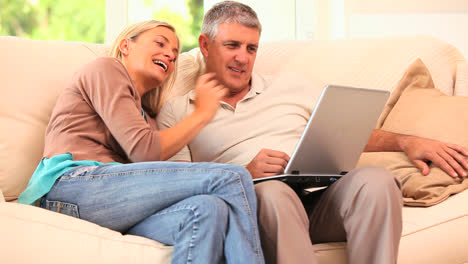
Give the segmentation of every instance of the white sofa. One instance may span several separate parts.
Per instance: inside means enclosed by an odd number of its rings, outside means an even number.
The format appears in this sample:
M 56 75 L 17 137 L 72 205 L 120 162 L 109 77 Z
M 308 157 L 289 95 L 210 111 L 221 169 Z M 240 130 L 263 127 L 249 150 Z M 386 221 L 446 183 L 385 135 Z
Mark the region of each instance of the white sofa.
M 72 42 L 36 41 L 13 37 L 1 36 L 0 41 L 1 58 L 0 63 L 0 77 L 3 95 L 0 106 L 0 231 L 0 263 L 170 263 L 172 247 L 145 238 L 129 235 L 124 235 L 88 222 L 35 207 L 15 203 L 17 197 L 25 187 L 42 154 L 44 132 L 57 96 L 79 66 L 99 56 L 104 56 L 108 48 L 104 45 Z M 398 38 L 322 41 L 262 43 L 254 70 L 260 73 L 273 74 L 283 70 L 302 73 L 309 77 L 313 87 L 321 87 L 327 83 L 342 84 L 363 87 L 370 87 L 392 91 L 409 64 L 417 58 L 421 58 L 428 67 L 436 85 L 443 92 L 450 95 L 468 95 L 468 69 L 465 59 L 453 46 L 433 38 L 424 36 Z M 468 192 L 464 191 L 437 205 L 427 208 L 404 207 L 403 211 L 404 217 L 404 226 L 399 255 L 398 264 L 423 264 L 468 263 Z M 316 244 L 315 249 L 321 263 L 346 263 L 345 243 Z M 179 74 L 179 81 L 193 81 L 198 70 L 201 57 L 197 51 L 181 54 L 179 61 L 183 74 Z M 181 94 L 186 91 L 174 91 L 173 95 Z

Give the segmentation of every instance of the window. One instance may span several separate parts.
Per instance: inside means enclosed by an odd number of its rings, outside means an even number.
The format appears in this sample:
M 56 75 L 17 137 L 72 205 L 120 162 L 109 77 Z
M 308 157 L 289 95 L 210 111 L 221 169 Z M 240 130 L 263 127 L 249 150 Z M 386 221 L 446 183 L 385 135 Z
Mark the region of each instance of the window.
M 175 27 L 182 44 L 183 52 L 197 46 L 203 15 L 203 0 L 77 0 L 0 0 L 0 35 L 7 35 L 44 40 L 80 41 L 94 43 L 111 43 L 114 39 L 126 25 L 144 20 L 153 19 L 166 21 Z
M 132 0 L 128 0 L 128 19 L 130 24 L 140 21 L 153 19 L 167 22 L 175 27 L 178 36 L 182 44 L 182 51 L 186 51 L 198 46 L 198 37 L 200 33 L 202 20 L 203 20 L 203 0 Z
M 105 39 L 105 0 L 82 0 L 78 1 L 62 0 L 0 0 L 0 35 L 9 35 L 44 40 L 68 40 L 98 43 L 103 43 Z

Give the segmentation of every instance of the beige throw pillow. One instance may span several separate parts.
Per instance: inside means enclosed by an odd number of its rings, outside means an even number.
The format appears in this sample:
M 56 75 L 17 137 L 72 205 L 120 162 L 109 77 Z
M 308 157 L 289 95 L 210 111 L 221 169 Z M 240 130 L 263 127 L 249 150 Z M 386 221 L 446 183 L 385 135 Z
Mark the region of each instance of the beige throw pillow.
M 436 89 L 428 70 L 422 61 L 418 59 L 411 65 L 398 85 L 395 91 L 402 91 L 399 98 L 385 120 L 381 129 L 390 132 L 412 135 L 439 140 L 445 142 L 454 143 L 468 148 L 468 97 L 454 96 L 448 96 Z M 405 205 L 416 206 L 430 206 L 440 203 L 450 196 L 468 188 L 468 180 L 460 178 L 453 178 L 440 169 L 432 165 L 429 175 L 425 176 L 411 162 L 405 153 L 398 152 L 363 153 L 357 166 L 376 165 L 389 169 L 402 183 L 402 189 Z

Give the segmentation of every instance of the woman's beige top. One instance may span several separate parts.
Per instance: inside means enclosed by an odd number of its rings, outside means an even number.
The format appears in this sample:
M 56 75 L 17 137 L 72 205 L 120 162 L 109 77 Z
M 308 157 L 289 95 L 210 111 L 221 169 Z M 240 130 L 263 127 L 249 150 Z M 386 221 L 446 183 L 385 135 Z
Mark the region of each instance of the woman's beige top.
M 95 60 L 85 66 L 74 75 L 71 82 L 63 91 L 57 101 L 46 131 L 44 157 L 50 157 L 68 152 L 72 154 L 74 160 L 92 160 L 105 163 L 110 162 L 119 162 L 123 163 L 160 160 L 160 154 L 161 150 L 159 133 L 155 121 L 147 115 L 143 115 L 140 96 L 135 88 L 130 76 L 125 67 L 119 60 L 111 57 L 103 57 Z

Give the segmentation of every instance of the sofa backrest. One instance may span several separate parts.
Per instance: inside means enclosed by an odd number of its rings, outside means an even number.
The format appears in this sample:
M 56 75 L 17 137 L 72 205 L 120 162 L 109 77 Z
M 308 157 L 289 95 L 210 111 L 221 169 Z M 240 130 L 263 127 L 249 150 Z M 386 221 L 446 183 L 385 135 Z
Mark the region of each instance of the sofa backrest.
M 312 86 L 319 92 L 324 85 L 332 83 L 336 84 L 379 89 L 392 91 L 410 64 L 419 57 L 430 71 L 436 86 L 446 94 L 453 95 L 457 70 L 468 79 L 468 69 L 465 58 L 454 46 L 433 37 L 421 35 L 417 36 L 397 37 L 373 39 L 365 39 L 294 41 L 261 43 L 255 64 L 254 71 L 261 74 L 274 75 L 286 71 L 298 73 L 309 79 Z M 185 94 L 189 87 L 194 87 L 196 79 L 204 70 L 203 59 L 199 49 L 195 48 L 179 58 L 179 69 L 176 84 L 177 89 L 172 91 L 172 96 Z M 463 95 L 468 95 L 464 90 L 459 92 Z
M 87 62 L 106 53 L 107 46 L 96 44 L 89 44 L 77 42 L 40 41 L 14 37 L 0 36 L 0 49 L 2 53 L 0 61 L 0 75 L 2 96 L 0 106 L 0 122 L 1 126 L 0 137 L 0 187 L 6 200 L 10 201 L 16 199 L 26 186 L 43 153 L 44 132 L 46 127 L 57 97 L 61 90 L 71 78 L 73 73 L 81 66 Z
M 276 73 L 275 65 L 282 65 L 278 70 L 285 71 L 292 69 L 296 72 L 302 73 L 310 79 L 312 83 L 320 87 L 330 82 L 338 84 L 379 89 L 392 91 L 395 86 L 411 63 L 418 58 L 424 62 L 430 71 L 436 86 L 446 94 L 452 95 L 457 65 L 465 61 L 464 57 L 454 46 L 432 37 L 426 36 L 412 36 L 408 37 L 400 37 L 373 39 L 360 39 L 338 40 L 316 41 L 289 43 L 284 44 L 276 43 L 261 50 L 260 58 L 257 62 L 258 69 L 266 73 L 271 72 Z
M 3 94 L 0 105 L 0 188 L 7 201 L 15 200 L 24 189 L 42 156 L 45 130 L 57 97 L 72 75 L 79 67 L 97 57 L 106 55 L 109 46 L 98 44 L 91 44 L 76 42 L 37 41 L 13 37 L 0 36 L 0 49 L 2 53 L 0 63 L 0 77 Z M 320 92 L 323 85 L 329 83 L 366 87 L 388 90 L 392 90 L 410 63 L 419 56 L 428 67 L 438 88 L 448 94 L 453 94 L 458 65 L 466 62 L 463 56 L 452 45 L 430 37 L 418 36 L 416 37 L 323 41 L 302 41 L 262 43 L 257 57 L 255 71 L 264 74 L 274 75 L 281 71 L 301 73 L 311 81 L 311 88 Z M 180 55 L 178 73 L 176 84 L 184 83 L 183 87 L 193 87 L 197 77 L 204 71 L 203 60 L 198 48 Z M 468 67 L 458 67 L 459 72 L 465 76 L 465 83 L 468 83 Z M 172 91 L 172 96 L 184 94 L 187 88 Z M 460 89 L 468 96 L 468 86 Z

